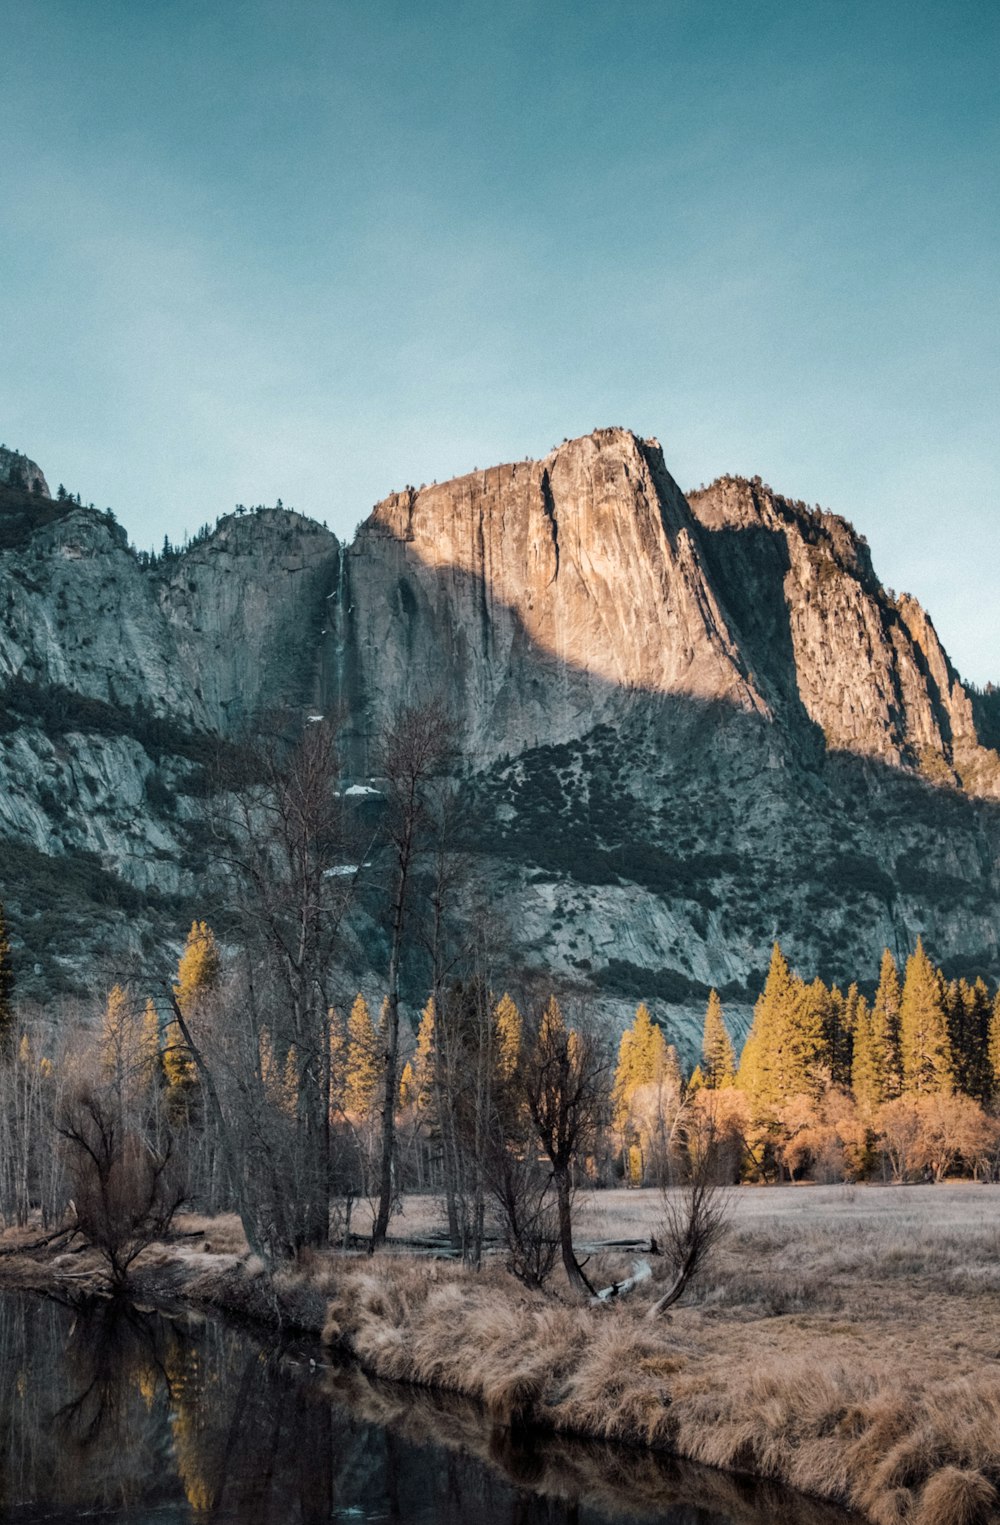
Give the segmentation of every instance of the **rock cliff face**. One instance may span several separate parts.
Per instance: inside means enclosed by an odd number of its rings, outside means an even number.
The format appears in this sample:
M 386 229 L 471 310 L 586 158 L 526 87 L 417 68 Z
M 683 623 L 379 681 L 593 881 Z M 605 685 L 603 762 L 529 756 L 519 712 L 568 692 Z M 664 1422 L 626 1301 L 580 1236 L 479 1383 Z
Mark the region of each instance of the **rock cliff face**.
M 50 494 L 44 475 L 36 463 L 17 451 L 11 451 L 0 445 L 0 484 L 48 498 Z
M 995 757 L 979 744 L 970 699 L 944 653 L 929 617 L 912 597 L 891 598 L 874 574 L 866 542 L 843 519 L 785 501 L 760 484 L 724 478 L 691 498 L 692 509 L 703 530 L 704 559 L 744 638 L 743 645 L 775 707 L 790 724 L 804 715 L 820 730 L 827 748 L 871 757 L 994 796 L 1000 783 Z
M 337 638 L 350 655 L 353 708 L 375 726 L 416 680 L 424 694 L 440 690 L 454 708 L 478 755 L 493 755 L 579 734 L 603 720 L 613 721 L 645 697 L 672 696 L 766 713 L 699 554 L 697 525 L 684 498 L 666 471 L 659 447 L 620 430 L 606 430 L 556 451 L 543 461 L 500 467 L 417 492 L 398 493 L 376 507 L 346 557 L 348 614 Z
M 616 428 L 565 444 L 543 460 L 504 466 L 384 500 L 346 548 L 313 522 L 283 510 L 229 517 L 186 553 L 149 565 L 109 517 L 45 496 L 44 477 L 25 457 L 0 454 L 0 880 L 29 971 L 39 964 L 39 989 L 77 977 L 101 938 L 154 944 L 177 934 L 200 901 L 199 761 L 215 737 L 230 737 L 266 709 L 344 713 L 347 762 L 356 777 L 368 775 L 371 738 L 397 706 L 439 694 L 451 709 L 467 747 L 466 793 L 478 824 L 471 848 L 506 917 L 516 961 L 549 969 L 619 1012 L 641 994 L 668 1004 L 683 1040 L 710 983 L 746 1003 L 777 935 L 805 971 L 842 979 L 870 972 L 884 943 L 902 953 L 922 929 L 939 957 L 957 968 L 998 970 L 1000 757 L 981 741 L 972 704 L 920 606 L 881 587 L 864 541 L 844 520 L 788 502 L 759 483 L 727 478 L 686 499 L 667 472 L 659 446 Z M 68 883 L 83 901 L 73 916 L 65 904 Z

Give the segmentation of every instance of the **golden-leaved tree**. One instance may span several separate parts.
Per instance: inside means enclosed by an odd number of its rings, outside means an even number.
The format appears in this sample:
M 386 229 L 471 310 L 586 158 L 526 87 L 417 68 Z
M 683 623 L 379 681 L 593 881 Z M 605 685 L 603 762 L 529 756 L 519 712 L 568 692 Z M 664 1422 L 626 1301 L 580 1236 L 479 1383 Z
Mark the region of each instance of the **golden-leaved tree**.
M 724 1020 L 722 1003 L 717 991 L 713 988 L 709 994 L 703 1029 L 701 1074 L 705 1087 L 712 1089 L 717 1089 L 731 1084 L 735 1078 L 736 1064 L 734 1049 Z
M 632 1026 L 625 1030 L 621 1038 L 612 1094 L 614 1121 L 622 1141 L 622 1153 L 626 1179 L 631 1184 L 641 1184 L 651 1163 L 655 1163 L 662 1180 L 667 1169 L 673 1131 L 680 1110 L 683 1088 L 676 1050 L 666 1042 L 662 1029 L 653 1021 L 647 1006 L 643 1003 L 638 1006 Z
M 908 960 L 900 1005 L 900 1043 L 903 1089 L 906 1094 L 917 1095 L 953 1091 L 955 1084 L 955 1067 L 945 1007 L 943 982 L 939 972 L 933 967 L 924 947 L 922 939 L 918 937 L 916 948 Z
M 196 1017 L 201 1006 L 218 987 L 221 969 L 220 957 L 214 934 L 206 922 L 196 920 L 192 923 L 179 963 L 172 992 L 187 1023 Z M 176 1020 L 172 1020 L 167 1026 L 163 1060 L 168 1086 L 179 1095 L 194 1088 L 197 1077 L 194 1062 Z
M 374 1111 L 382 1070 L 378 1038 L 366 999 L 360 992 L 353 1002 L 347 1026 L 346 1064 L 344 1074 L 344 1110 L 354 1123 L 368 1120 Z

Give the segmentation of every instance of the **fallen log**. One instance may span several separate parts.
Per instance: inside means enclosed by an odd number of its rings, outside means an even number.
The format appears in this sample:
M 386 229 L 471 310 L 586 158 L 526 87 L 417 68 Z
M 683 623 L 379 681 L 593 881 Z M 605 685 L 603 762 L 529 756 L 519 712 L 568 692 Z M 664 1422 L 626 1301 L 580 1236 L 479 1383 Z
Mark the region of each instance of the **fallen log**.
M 620 1282 L 614 1282 L 609 1286 L 597 1292 L 592 1300 L 593 1304 L 604 1303 L 629 1293 L 637 1286 L 651 1278 L 652 1274 L 651 1266 L 647 1260 L 633 1261 L 633 1275 Z

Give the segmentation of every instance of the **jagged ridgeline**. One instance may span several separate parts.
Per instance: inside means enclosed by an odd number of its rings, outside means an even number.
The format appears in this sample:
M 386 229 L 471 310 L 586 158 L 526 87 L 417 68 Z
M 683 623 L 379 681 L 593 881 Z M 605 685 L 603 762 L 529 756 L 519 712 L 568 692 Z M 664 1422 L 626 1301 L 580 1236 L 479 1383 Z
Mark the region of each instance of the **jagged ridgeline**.
M 65 494 L 52 498 L 39 467 L 22 455 L 0 452 L 0 886 L 25 987 L 42 991 L 82 982 L 98 948 L 155 951 L 205 914 L 210 855 L 203 819 L 207 756 L 269 710 L 341 715 L 348 779 L 367 782 L 373 736 L 400 705 L 441 695 L 457 721 L 465 747 L 464 792 L 476 869 L 509 923 L 512 961 L 597 993 L 613 1016 L 648 998 L 693 1046 L 710 986 L 723 990 L 731 1013 L 758 994 L 776 936 L 800 971 L 843 983 L 877 969 L 883 946 L 903 958 L 921 934 L 949 976 L 1000 973 L 1000 705 L 961 683 L 920 605 L 881 586 L 864 540 L 843 519 L 788 501 L 760 482 L 726 477 L 686 499 L 667 472 L 658 443 L 613 428 L 562 445 L 541 461 L 510 464 L 385 499 L 346 546 L 309 518 L 280 508 L 230 514 L 179 554 L 137 555 L 114 519 Z M 356 979 L 383 946 L 374 922 L 350 943 Z M 417 953 L 411 1000 L 424 1000 Z

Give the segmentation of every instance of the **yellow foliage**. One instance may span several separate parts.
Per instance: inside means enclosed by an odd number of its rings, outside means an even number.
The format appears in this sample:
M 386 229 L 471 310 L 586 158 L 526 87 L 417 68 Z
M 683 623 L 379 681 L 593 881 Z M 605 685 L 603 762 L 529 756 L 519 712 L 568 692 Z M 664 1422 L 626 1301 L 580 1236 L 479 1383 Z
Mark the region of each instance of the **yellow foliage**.
M 632 1099 L 638 1088 L 653 1083 L 662 1083 L 670 1067 L 667 1045 L 661 1028 L 653 1022 L 647 1006 L 643 1002 L 638 1006 L 632 1026 L 623 1033 L 620 1043 L 613 1092 L 613 1102 L 616 1125 L 621 1129 L 626 1125 Z
M 102 1065 L 106 1076 L 121 1083 L 126 1072 L 128 1056 L 127 1052 L 130 1022 L 129 997 L 121 985 L 115 983 L 108 995 L 102 1020 L 101 1043 Z
M 497 1060 L 496 1065 L 498 1078 L 503 1082 L 509 1081 L 515 1073 L 519 1059 L 522 1035 L 522 1021 L 517 1006 L 508 993 L 504 993 L 494 1009 L 494 1023 L 496 1035 Z
M 189 1017 L 200 999 L 218 984 L 220 969 L 220 959 L 214 935 L 206 922 L 193 921 L 183 952 L 179 961 L 176 981 L 173 988 L 175 996 L 185 1018 Z
M 378 1039 L 365 998 L 360 993 L 355 999 L 348 1019 L 347 1050 L 344 1090 L 344 1111 L 351 1116 L 359 1119 L 367 1116 L 374 1110 L 382 1068 Z
M 421 1114 L 430 1111 L 433 1103 L 433 1077 L 435 1030 L 435 999 L 431 997 L 424 1008 L 418 1030 L 416 1048 L 413 1058 L 404 1067 L 400 1085 L 400 1102 L 403 1107 L 414 1106 Z

